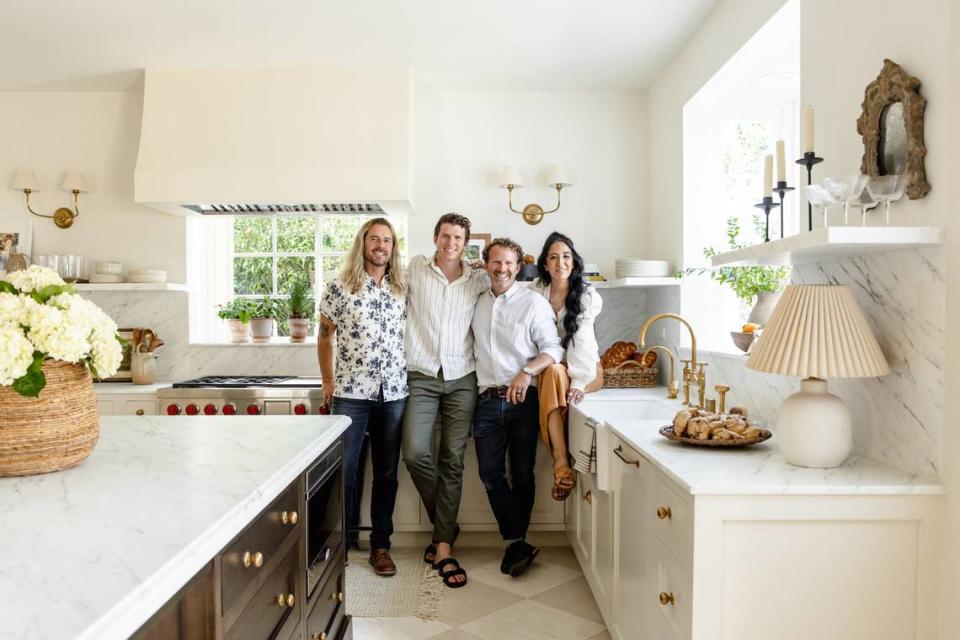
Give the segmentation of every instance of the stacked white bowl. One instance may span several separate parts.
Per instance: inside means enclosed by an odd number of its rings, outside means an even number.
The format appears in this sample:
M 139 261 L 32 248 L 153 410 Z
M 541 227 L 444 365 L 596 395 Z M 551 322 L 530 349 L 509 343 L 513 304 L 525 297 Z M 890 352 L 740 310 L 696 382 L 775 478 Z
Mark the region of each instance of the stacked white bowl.
M 140 268 L 138 269 L 130 269 L 127 274 L 128 281 L 132 283 L 162 283 L 167 281 L 167 273 L 165 270 L 155 269 Z
M 117 262 L 105 261 L 97 261 L 95 264 L 95 273 L 91 274 L 89 278 L 89 283 L 121 283 L 125 280 L 122 275 L 122 264 Z
M 631 258 L 617 258 L 615 262 L 615 277 L 619 279 L 623 278 L 640 277 L 666 277 L 671 275 L 668 261 L 647 260 Z

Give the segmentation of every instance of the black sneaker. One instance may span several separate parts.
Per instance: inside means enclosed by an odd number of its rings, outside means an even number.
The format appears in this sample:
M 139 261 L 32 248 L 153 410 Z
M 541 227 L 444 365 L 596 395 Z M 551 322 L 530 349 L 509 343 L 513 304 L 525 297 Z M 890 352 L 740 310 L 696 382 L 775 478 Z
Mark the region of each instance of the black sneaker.
M 540 549 L 522 540 L 513 543 L 507 547 L 500 569 L 502 573 L 515 577 L 520 575 L 530 566 Z

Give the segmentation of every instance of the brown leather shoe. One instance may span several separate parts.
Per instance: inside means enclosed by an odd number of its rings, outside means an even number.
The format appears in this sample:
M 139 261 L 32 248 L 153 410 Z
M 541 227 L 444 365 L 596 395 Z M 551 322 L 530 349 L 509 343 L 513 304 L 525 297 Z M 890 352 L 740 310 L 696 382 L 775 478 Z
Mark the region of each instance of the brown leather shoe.
M 373 567 L 376 575 L 388 577 L 396 575 L 396 566 L 391 558 L 388 549 L 372 549 L 369 558 L 369 562 Z

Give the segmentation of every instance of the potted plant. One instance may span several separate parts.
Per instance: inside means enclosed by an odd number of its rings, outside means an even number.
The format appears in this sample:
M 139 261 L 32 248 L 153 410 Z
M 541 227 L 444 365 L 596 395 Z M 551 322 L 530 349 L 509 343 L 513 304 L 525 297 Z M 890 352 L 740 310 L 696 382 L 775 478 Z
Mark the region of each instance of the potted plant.
M 0 452 L 0 476 L 28 475 L 65 469 L 81 463 L 95 447 L 99 434 L 97 404 L 93 390 L 91 373 L 101 377 L 111 376 L 120 368 L 122 349 L 115 322 L 93 303 L 75 294 L 73 286 L 65 283 L 54 270 L 34 265 L 27 269 L 9 273 L 0 283 Z
M 234 298 L 232 301 L 219 305 L 217 314 L 219 318 L 226 320 L 231 333 L 231 343 L 246 343 L 250 341 L 250 309 L 251 305 L 249 300 L 244 298 Z
M 282 304 L 277 300 L 269 296 L 264 296 L 253 304 L 250 310 L 250 324 L 253 343 L 267 343 L 272 339 L 274 332 L 274 323 L 277 318 L 281 316 L 282 308 Z
M 310 286 L 305 280 L 295 280 L 289 290 L 286 305 L 288 326 L 291 343 L 304 343 L 311 330 L 312 317 L 314 313 L 314 301 L 310 293 Z
M 789 267 L 749 266 L 725 266 L 714 268 L 691 268 L 677 274 L 677 276 L 708 273 L 713 280 L 729 286 L 744 303 L 753 305 L 748 322 L 761 327 L 766 323 L 779 297 L 790 271 Z M 731 217 L 727 221 L 727 237 L 729 250 L 744 249 L 745 245 L 739 242 L 740 226 L 737 218 Z M 712 247 L 708 247 L 703 250 L 704 257 L 709 258 L 719 252 Z

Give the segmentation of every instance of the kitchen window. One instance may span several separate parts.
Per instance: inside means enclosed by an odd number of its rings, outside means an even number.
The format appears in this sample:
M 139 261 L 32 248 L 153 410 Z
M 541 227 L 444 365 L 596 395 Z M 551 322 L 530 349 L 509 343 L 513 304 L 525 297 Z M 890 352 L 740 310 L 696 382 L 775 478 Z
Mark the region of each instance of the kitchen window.
M 285 299 L 294 281 L 307 281 L 313 285 L 316 305 L 325 284 L 336 278 L 360 227 L 373 216 L 350 214 L 322 214 L 309 216 L 219 216 L 192 220 L 188 232 L 188 278 L 201 284 L 192 287 L 196 300 L 191 301 L 191 343 L 229 343 L 229 335 L 221 321 L 216 316 L 216 306 L 238 297 L 256 299 L 266 296 Z M 391 222 L 398 233 L 397 250 L 406 255 L 406 216 L 391 216 Z M 279 335 L 285 335 L 285 323 L 279 322 Z

